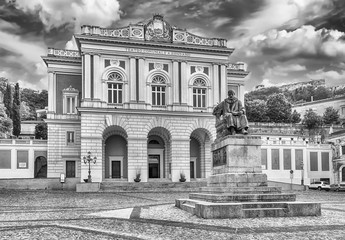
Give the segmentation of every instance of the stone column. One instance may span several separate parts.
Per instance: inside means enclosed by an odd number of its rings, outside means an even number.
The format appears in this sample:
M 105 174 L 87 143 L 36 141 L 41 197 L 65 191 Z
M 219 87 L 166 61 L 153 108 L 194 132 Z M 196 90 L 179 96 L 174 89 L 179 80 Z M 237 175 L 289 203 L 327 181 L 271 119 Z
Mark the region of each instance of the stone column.
M 146 92 L 145 90 L 146 86 L 146 82 L 144 77 L 145 67 L 145 59 L 143 58 L 139 58 L 139 91 L 139 102 L 143 102 L 144 103 L 146 99 Z
M 128 182 L 134 182 L 134 178 L 136 177 L 136 173 L 139 169 L 140 170 L 141 176 L 141 182 L 147 182 L 148 180 L 148 171 L 147 150 L 147 138 L 145 137 L 136 138 L 134 137 L 128 137 L 128 170 Z
M 136 82 L 136 59 L 131 57 L 130 60 L 130 64 L 129 71 L 130 69 L 129 79 L 129 83 L 130 97 L 130 101 L 135 102 L 136 102 L 136 87 L 137 89 Z
M 179 81 L 178 62 L 176 60 L 172 60 L 173 64 L 172 71 L 172 76 L 173 94 L 173 104 L 179 104 Z
M 239 91 L 238 96 L 237 96 L 240 101 L 241 99 L 243 106 L 244 104 L 244 85 L 242 84 L 240 85 L 239 86 Z
M 217 66 L 214 62 L 213 65 L 213 96 L 213 105 L 217 105 L 215 104 L 220 103 L 219 88 L 219 73 L 218 64 Z
M 221 101 L 227 97 L 227 84 L 226 71 L 226 67 L 223 63 L 220 68 L 221 74 L 221 80 L 220 84 L 222 84 L 218 87 L 220 87 L 220 101 Z
M 190 181 L 190 139 L 188 138 L 173 138 L 171 142 L 171 146 L 172 154 L 173 157 L 171 165 L 172 175 L 172 181 L 175 182 L 179 182 L 180 177 L 180 173 L 184 173 L 187 180 L 185 181 Z
M 86 53 L 84 55 L 84 99 L 90 99 L 91 97 L 91 73 L 90 69 L 91 63 L 90 55 Z
M 100 100 L 102 97 L 102 85 L 100 73 L 100 55 L 94 55 L 93 58 L 93 68 L 94 68 L 93 73 L 93 77 L 94 85 L 93 83 L 94 89 L 94 99 Z

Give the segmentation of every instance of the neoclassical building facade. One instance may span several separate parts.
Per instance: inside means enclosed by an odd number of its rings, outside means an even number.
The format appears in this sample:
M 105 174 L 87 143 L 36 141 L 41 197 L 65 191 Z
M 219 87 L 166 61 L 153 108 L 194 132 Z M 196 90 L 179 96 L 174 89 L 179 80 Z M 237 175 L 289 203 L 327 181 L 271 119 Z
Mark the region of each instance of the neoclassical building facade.
M 82 161 L 89 151 L 97 159 L 95 164 L 91 162 L 92 182 L 115 181 L 133 181 L 137 173 L 141 173 L 141 181 L 178 181 L 182 172 L 188 180 L 207 177 L 211 171 L 212 158 L 210 149 L 215 137 L 215 120 L 212 113 L 214 106 L 227 97 L 227 89 L 233 89 L 242 101 L 244 97 L 244 79 L 248 74 L 243 63 L 230 64 L 230 56 L 235 49 L 228 48 L 226 39 L 200 37 L 181 29 L 172 26 L 160 15 L 154 15 L 150 20 L 115 29 L 108 29 L 95 26 L 82 26 L 81 33 L 73 35 L 78 47 L 78 51 L 49 49 L 47 56 L 43 57 L 48 69 L 48 90 L 49 94 L 47 120 L 48 130 L 47 177 L 59 177 L 62 172 L 69 178 L 87 179 L 89 166 Z

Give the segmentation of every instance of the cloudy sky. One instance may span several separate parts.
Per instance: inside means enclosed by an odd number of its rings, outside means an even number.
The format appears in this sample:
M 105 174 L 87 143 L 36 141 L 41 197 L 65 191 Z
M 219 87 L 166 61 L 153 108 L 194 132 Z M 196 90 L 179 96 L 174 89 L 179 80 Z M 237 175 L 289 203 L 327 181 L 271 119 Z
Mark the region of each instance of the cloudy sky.
M 47 76 L 46 69 L 41 57 L 47 54 L 47 47 L 62 48 L 73 48 L 71 40 L 74 33 L 79 33 L 81 24 L 97 25 L 103 27 L 119 27 L 151 18 L 153 13 L 161 13 L 170 24 L 182 28 L 186 28 L 189 32 L 207 37 L 219 37 L 228 39 L 228 46 L 236 49 L 232 56 L 232 62 L 242 61 L 247 63 L 250 74 L 246 82 L 246 90 L 250 92 L 257 84 L 275 85 L 319 79 L 325 79 L 328 86 L 335 86 L 345 84 L 345 0 L 339 0 L 158 0 L 0 0 L 0 77 L 6 77 L 12 82 L 19 82 L 21 86 L 36 89 L 47 89 Z

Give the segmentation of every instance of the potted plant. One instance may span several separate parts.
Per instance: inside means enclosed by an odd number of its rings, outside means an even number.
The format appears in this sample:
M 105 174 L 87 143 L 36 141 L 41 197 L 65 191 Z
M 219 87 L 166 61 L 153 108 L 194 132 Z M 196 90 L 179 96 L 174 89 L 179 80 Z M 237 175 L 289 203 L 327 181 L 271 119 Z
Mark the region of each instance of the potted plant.
M 180 173 L 180 177 L 179 181 L 181 182 L 185 182 L 186 180 L 184 172 L 182 172 Z
M 141 180 L 140 176 L 141 178 L 141 172 L 142 171 L 138 170 L 136 172 L 136 178 L 134 178 L 135 183 L 136 182 L 140 182 Z

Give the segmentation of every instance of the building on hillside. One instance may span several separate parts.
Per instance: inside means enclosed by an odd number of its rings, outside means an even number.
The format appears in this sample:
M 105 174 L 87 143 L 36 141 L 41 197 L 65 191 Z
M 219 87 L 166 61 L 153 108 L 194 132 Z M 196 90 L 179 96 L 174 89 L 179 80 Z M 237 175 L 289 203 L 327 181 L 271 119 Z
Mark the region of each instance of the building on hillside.
M 311 109 L 319 115 L 322 117 L 327 107 L 332 107 L 339 112 L 340 116 L 340 120 L 343 125 L 345 122 L 345 95 L 342 96 L 338 96 L 333 98 L 324 99 L 310 102 L 306 102 L 298 104 L 293 105 L 292 107 L 292 111 L 296 110 L 303 118 L 303 116 L 307 110 Z
M 74 35 L 79 51 L 50 49 L 43 59 L 48 68 L 48 109 L 47 113 L 48 137 L 47 176 L 54 178 L 65 172 L 67 177 L 75 177 L 82 180 L 88 177 L 88 166 L 81 161 L 90 150 L 91 156 L 97 158 L 96 163 L 91 166 L 93 182 L 116 180 L 132 182 L 139 171 L 143 182 L 154 180 L 178 181 L 182 172 L 186 175 L 187 180 L 207 177 L 211 171 L 211 144 L 215 138 L 215 120 L 212 114 L 213 107 L 227 96 L 227 89 L 233 89 L 242 101 L 244 100 L 244 79 L 248 74 L 243 63 L 232 64 L 228 61 L 234 49 L 228 48 L 226 39 L 199 37 L 185 30 L 173 27 L 160 15 L 155 15 L 149 21 L 114 29 L 108 29 L 95 26 L 82 26 L 81 33 Z

